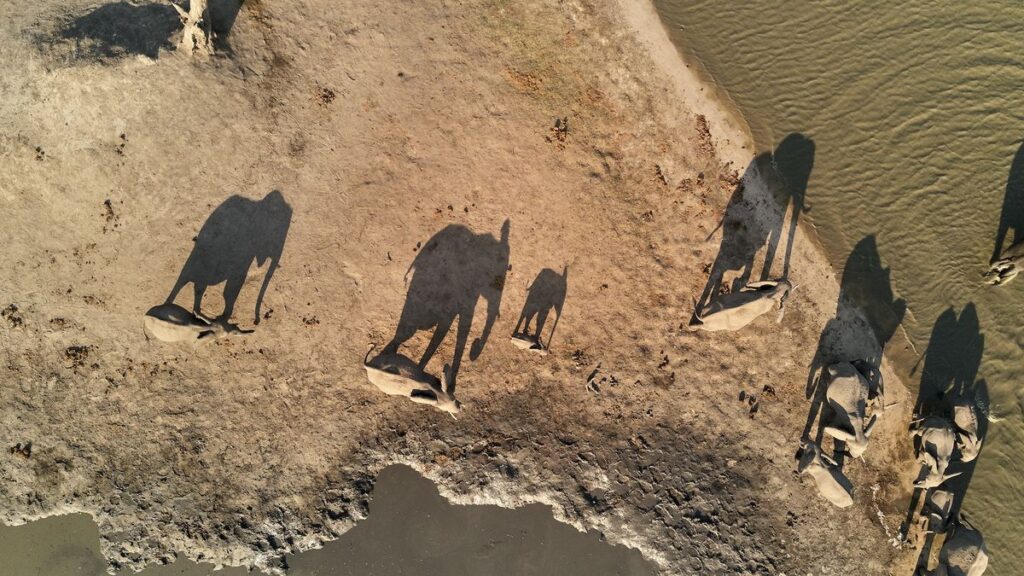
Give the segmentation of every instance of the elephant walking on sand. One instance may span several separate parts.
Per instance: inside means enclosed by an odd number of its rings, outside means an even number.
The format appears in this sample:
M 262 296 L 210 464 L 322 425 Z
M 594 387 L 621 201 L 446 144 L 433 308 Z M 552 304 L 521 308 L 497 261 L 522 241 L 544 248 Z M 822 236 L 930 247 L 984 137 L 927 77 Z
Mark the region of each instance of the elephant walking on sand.
M 232 318 L 235 305 L 247 277 L 251 265 L 254 259 L 259 267 L 270 261 L 257 296 L 254 313 L 254 323 L 259 324 L 262 301 L 271 280 L 280 263 L 292 215 L 292 211 L 280 192 L 275 190 L 266 195 L 262 200 L 256 201 L 239 196 L 231 196 L 212 212 L 195 238 L 194 246 L 166 300 L 167 304 L 173 303 L 182 289 L 189 283 L 193 283 L 194 295 L 192 311 L 200 316 L 202 300 L 208 287 L 223 283 L 224 309 L 215 321 L 225 324 Z
M 407 276 L 411 273 L 406 300 L 393 339 L 382 349 L 381 356 L 397 355 L 399 347 L 421 330 L 433 330 L 432 336 L 418 364 L 424 370 L 458 318 L 455 347 L 448 376 L 449 395 L 454 389 L 455 381 L 469 336 L 478 300 L 483 297 L 487 304 L 487 316 L 482 332 L 473 342 L 470 351 L 470 359 L 475 360 L 481 352 L 497 319 L 509 261 L 509 223 L 507 219 L 502 226 L 500 240 L 489 234 L 478 234 L 461 225 L 450 225 L 433 236 L 422 248 L 410 266 Z

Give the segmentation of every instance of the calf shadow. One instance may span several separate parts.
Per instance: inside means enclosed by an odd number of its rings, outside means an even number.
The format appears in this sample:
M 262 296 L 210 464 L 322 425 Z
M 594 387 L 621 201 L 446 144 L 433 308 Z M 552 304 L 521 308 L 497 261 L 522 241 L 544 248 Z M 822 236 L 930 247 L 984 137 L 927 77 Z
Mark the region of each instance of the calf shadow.
M 448 394 L 453 395 L 457 376 L 469 337 L 478 300 L 482 297 L 487 303 L 487 314 L 484 327 L 470 348 L 470 359 L 475 360 L 483 350 L 498 316 L 509 262 L 509 235 L 510 223 L 507 219 L 502 226 L 500 239 L 486 233 L 478 234 L 461 225 L 449 225 L 426 242 L 410 266 L 405 277 L 412 273 L 405 302 L 394 337 L 384 348 L 379 357 L 396 355 L 400 346 L 413 337 L 418 331 L 432 330 L 431 339 L 417 365 L 424 370 L 458 318 L 455 347 L 448 375 Z
M 513 337 L 523 337 L 530 339 L 530 324 L 534 323 L 534 333 L 532 337 L 545 349 L 549 349 L 559 320 L 561 316 L 567 292 L 567 286 L 568 266 L 564 266 L 561 275 L 550 268 L 546 268 L 541 271 L 529 287 L 527 297 L 513 332 Z M 547 343 L 543 343 L 543 332 L 549 315 L 553 310 L 555 314 L 555 319 L 548 336 Z
M 262 200 L 256 201 L 236 195 L 227 199 L 212 212 L 195 238 L 195 244 L 166 300 L 171 304 L 187 284 L 193 284 L 194 294 L 192 310 L 201 315 L 201 306 L 206 290 L 211 286 L 223 283 L 224 309 L 216 320 L 226 323 L 231 319 L 237 301 L 253 261 L 260 267 L 269 261 L 256 301 L 253 320 L 256 325 L 260 322 L 262 300 L 281 259 L 293 212 L 280 192 L 275 190 L 266 195 Z
M 792 204 L 792 215 L 788 232 L 788 240 L 783 260 L 783 276 L 787 277 L 799 215 L 809 210 L 805 203 L 806 189 L 814 162 L 815 146 L 811 139 L 799 133 L 792 133 L 785 137 L 772 153 L 762 153 L 752 161 L 731 197 L 719 226 L 722 230 L 722 240 L 715 260 L 710 269 L 709 278 L 697 304 L 696 310 L 702 310 L 724 287 L 729 291 L 737 291 L 752 280 L 754 262 L 759 251 L 766 247 L 764 262 L 759 279 L 767 281 L 782 238 L 787 209 Z M 745 186 L 753 174 L 764 176 L 769 192 L 769 197 L 758 197 Z M 727 271 L 741 271 L 739 275 L 728 288 L 722 285 Z
M 906 302 L 893 294 L 889 269 L 882 266 L 875 236 L 870 235 L 863 238 L 853 249 L 844 264 L 835 315 L 827 323 L 820 335 L 818 344 L 808 372 L 805 393 L 811 404 L 802 437 L 808 438 L 818 421 L 815 439 L 820 445 L 824 429 L 823 423 L 830 421 L 833 416 L 826 400 L 828 378 L 826 368 L 832 364 L 843 361 L 863 360 L 876 374 L 880 392 L 884 395 L 879 369 L 885 347 L 898 328 L 906 312 Z M 836 461 L 842 462 L 841 445 L 837 445 Z
M 946 309 L 936 320 L 925 352 L 918 394 L 913 413 L 914 419 L 937 415 L 953 421 L 953 401 L 961 397 L 973 403 L 978 413 L 978 436 L 982 441 L 982 452 L 988 428 L 987 414 L 989 403 L 987 382 L 977 379 L 984 347 L 984 338 L 974 304 L 969 302 L 958 316 L 953 308 Z M 946 473 L 960 473 L 960 475 L 946 480 L 939 488 L 950 492 L 954 496 L 949 518 L 957 518 L 980 455 L 970 462 L 963 462 L 955 451 Z M 914 488 L 905 518 L 900 530 L 901 540 L 906 538 L 922 501 L 926 501 L 933 489 Z M 919 557 L 919 563 L 927 562 L 933 537 L 929 534 Z M 915 453 L 919 447 L 915 440 Z
M 51 45 L 57 42 L 69 42 L 74 44 L 74 58 L 98 61 L 137 56 L 159 59 L 161 50 L 174 50 L 176 43 L 174 36 L 182 29 L 182 23 L 176 10 L 169 4 L 160 2 L 137 4 L 125 0 L 101 5 L 79 15 L 72 15 L 64 18 L 51 38 L 37 37 L 38 45 Z M 209 0 L 208 11 L 211 27 L 216 35 L 215 41 L 218 47 L 229 49 L 227 41 L 244 0 Z
M 993 263 L 999 259 L 1006 248 L 1024 240 L 1024 143 L 1018 149 L 1013 159 L 1006 184 L 999 225 L 996 235 L 990 263 Z M 1007 238 L 1012 230 L 1013 238 L 1008 243 Z

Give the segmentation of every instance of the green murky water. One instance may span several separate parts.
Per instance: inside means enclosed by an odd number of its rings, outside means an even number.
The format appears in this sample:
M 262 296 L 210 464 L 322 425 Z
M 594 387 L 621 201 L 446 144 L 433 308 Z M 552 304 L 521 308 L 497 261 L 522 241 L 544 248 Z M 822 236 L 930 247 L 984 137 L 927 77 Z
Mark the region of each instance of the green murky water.
M 1024 350 L 1024 280 L 998 288 L 979 283 L 1003 228 L 1005 246 L 1024 237 L 1024 2 L 960 2 L 945 0 L 896 2 L 683 0 L 656 0 L 660 14 L 674 41 L 705 73 L 749 123 L 760 151 L 770 151 L 791 132 L 813 139 L 813 165 L 806 194 L 807 220 L 814 226 L 837 270 L 843 270 L 853 250 L 875 243 L 882 265 L 891 269 L 892 290 L 907 302 L 903 325 L 913 348 L 891 341 L 910 387 L 960 385 L 988 398 L 993 413 L 1005 419 L 990 426 L 985 445 L 970 481 L 963 509 L 983 533 L 993 557 L 989 574 L 1016 574 L 1024 558 L 1018 530 L 1024 523 L 1024 463 L 1017 455 L 1024 446 Z

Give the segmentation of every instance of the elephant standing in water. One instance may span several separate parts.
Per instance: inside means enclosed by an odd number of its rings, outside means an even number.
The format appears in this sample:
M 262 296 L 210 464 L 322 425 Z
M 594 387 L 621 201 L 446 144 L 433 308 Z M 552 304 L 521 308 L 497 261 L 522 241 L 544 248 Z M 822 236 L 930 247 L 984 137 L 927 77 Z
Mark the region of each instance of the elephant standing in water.
M 433 330 L 432 336 L 418 364 L 421 370 L 425 368 L 458 317 L 455 347 L 447 380 L 448 394 L 452 394 L 460 364 L 470 332 L 477 303 L 481 296 L 487 303 L 487 317 L 481 334 L 474 341 L 470 349 L 470 359 L 475 360 L 481 352 L 497 319 L 509 261 L 509 223 L 507 219 L 502 226 L 500 240 L 489 234 L 477 234 L 462 225 L 450 225 L 433 236 L 423 247 L 410 266 L 407 276 L 412 273 L 406 299 L 394 337 L 382 350 L 380 357 L 391 357 L 397 354 L 400 346 L 422 330 Z
M 1024 265 L 1024 145 L 1020 145 L 1012 161 L 1005 189 L 999 224 L 988 271 L 982 275 L 986 284 L 997 285 L 1005 284 L 1017 276 Z M 1012 231 L 1012 243 L 1010 236 Z
M 543 269 L 528 288 L 527 298 L 512 335 L 512 342 L 521 348 L 544 353 L 549 347 L 562 312 L 567 292 L 567 284 L 568 266 L 564 266 L 562 274 L 547 268 Z M 548 316 L 553 309 L 555 313 L 555 320 L 546 345 L 542 339 Z M 530 324 L 535 322 L 534 335 L 530 335 Z
M 201 315 L 201 303 L 207 288 L 223 282 L 224 309 L 216 321 L 226 325 L 229 321 L 253 260 L 260 266 L 269 260 L 270 264 L 264 276 L 255 304 L 254 323 L 259 324 L 262 301 L 272 277 L 279 265 L 293 212 L 280 192 L 275 190 L 268 194 L 261 200 L 255 201 L 239 196 L 231 196 L 212 212 L 197 235 L 194 246 L 175 284 L 166 300 L 168 304 L 173 302 L 185 285 L 192 283 L 194 290 L 193 313 Z

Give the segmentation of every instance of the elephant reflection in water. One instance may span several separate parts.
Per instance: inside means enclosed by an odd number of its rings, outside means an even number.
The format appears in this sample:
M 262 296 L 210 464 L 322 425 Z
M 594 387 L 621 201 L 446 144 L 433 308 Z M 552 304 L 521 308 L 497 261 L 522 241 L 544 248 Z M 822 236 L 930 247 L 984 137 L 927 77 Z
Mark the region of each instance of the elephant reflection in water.
M 568 266 L 565 266 L 560 274 L 551 269 L 546 268 L 541 271 L 528 289 L 527 298 L 512 335 L 512 343 L 518 347 L 543 354 L 548 350 L 564 306 L 567 289 Z M 550 312 L 555 312 L 555 318 L 546 344 L 543 340 L 543 332 Z M 530 324 L 534 322 L 534 330 L 532 336 L 530 332 Z
M 189 283 L 193 283 L 194 295 L 192 311 L 201 317 L 201 303 L 208 287 L 223 283 L 224 309 L 214 321 L 227 326 L 253 261 L 260 267 L 269 261 L 255 304 L 254 323 L 259 324 L 262 301 L 269 284 L 280 263 L 292 215 L 292 211 L 280 192 L 275 190 L 266 195 L 262 200 L 256 201 L 239 196 L 231 196 L 211 213 L 196 237 L 194 246 L 175 284 L 166 300 L 167 304 L 173 303 L 182 289 Z
M 477 234 L 462 225 L 450 225 L 433 236 L 423 247 L 412 263 L 406 275 L 412 274 L 404 307 L 393 339 L 384 347 L 379 358 L 394 357 L 398 352 L 399 347 L 421 330 L 433 330 L 431 338 L 418 364 L 421 370 L 426 367 L 458 317 L 455 347 L 447 377 L 448 395 L 454 391 L 456 377 L 469 336 L 478 299 L 483 298 L 487 304 L 486 320 L 481 333 L 470 346 L 470 359 L 475 360 L 482 351 L 497 319 L 509 261 L 509 223 L 507 219 L 502 226 L 500 240 L 489 234 Z

